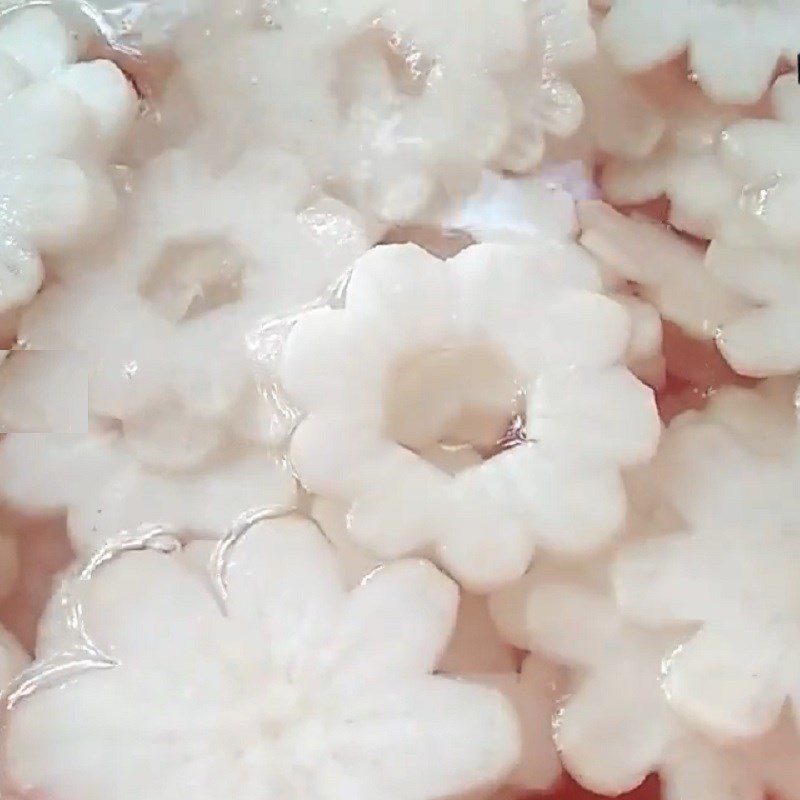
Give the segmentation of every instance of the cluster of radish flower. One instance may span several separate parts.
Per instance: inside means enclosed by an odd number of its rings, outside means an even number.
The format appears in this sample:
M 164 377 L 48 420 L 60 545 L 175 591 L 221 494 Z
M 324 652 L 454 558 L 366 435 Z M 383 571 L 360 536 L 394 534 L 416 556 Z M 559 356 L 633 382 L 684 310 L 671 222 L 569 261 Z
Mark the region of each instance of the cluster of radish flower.
M 63 514 L 76 563 L 58 578 L 30 659 L 8 634 L 0 641 L 3 727 L 0 794 L 52 800 L 217 800 L 510 800 L 553 788 L 564 770 L 594 792 L 616 796 L 657 773 L 669 800 L 800 799 L 800 507 L 794 499 L 800 468 L 796 402 L 800 354 L 800 229 L 792 213 L 799 182 L 800 85 L 786 65 L 800 35 L 800 1 L 675 0 L 667 15 L 660 0 L 251 1 L 152 0 L 122 8 L 102 1 L 79 5 L 89 21 L 37 4 L 0 15 L 0 347 L 0 477 L 0 497 L 28 515 Z M 3 545 L 0 593 L 14 583 L 13 548 Z M 666 198 L 668 223 L 648 212 Z

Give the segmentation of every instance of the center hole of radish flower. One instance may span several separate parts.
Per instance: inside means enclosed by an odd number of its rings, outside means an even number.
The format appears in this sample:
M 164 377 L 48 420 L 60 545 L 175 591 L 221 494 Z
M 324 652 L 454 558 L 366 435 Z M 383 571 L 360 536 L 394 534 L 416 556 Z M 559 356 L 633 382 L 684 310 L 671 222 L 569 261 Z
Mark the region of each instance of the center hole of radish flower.
M 166 319 L 176 322 L 195 318 L 215 309 L 241 299 L 243 279 L 246 267 L 246 259 L 235 246 L 223 237 L 173 241 L 165 246 L 140 285 L 140 291 Z
M 445 471 L 454 474 L 492 456 L 498 452 L 525 439 L 524 396 L 510 361 L 493 347 L 483 344 L 468 344 L 418 352 L 400 359 L 393 365 L 385 385 L 384 408 L 385 435 Z

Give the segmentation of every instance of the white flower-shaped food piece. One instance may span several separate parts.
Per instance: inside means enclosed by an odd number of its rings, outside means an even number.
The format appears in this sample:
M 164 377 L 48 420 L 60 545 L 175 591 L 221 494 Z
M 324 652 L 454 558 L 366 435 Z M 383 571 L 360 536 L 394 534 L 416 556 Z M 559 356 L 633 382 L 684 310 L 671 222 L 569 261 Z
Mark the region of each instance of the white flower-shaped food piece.
M 613 601 L 578 572 L 551 568 L 539 573 L 535 569 L 524 581 L 493 598 L 494 614 L 502 629 L 512 630 L 532 648 L 569 667 L 568 692 L 556 720 L 555 739 L 565 766 L 572 776 L 592 792 L 612 796 L 634 789 L 652 772 L 659 772 L 666 797 L 701 797 L 713 800 L 761 797 L 760 788 L 745 768 L 723 749 L 717 748 L 694 733 L 671 710 L 659 683 L 662 658 L 674 648 L 675 633 L 644 630 L 625 621 Z
M 338 195 L 364 211 L 390 221 L 407 221 L 421 218 L 450 195 L 465 192 L 477 181 L 481 169 L 499 150 L 507 133 L 502 94 L 495 83 L 473 71 L 439 68 L 420 72 L 393 49 L 389 32 L 371 27 L 344 30 L 324 15 L 284 24 L 281 29 L 252 32 L 216 43 L 188 59 L 182 73 L 205 113 L 205 122 L 193 144 L 218 160 L 221 147 L 232 157 L 244 147 L 268 143 L 297 153 L 317 180 L 334 184 Z M 331 81 L 319 82 L 319 73 L 331 74 Z M 236 48 L 237 60 L 229 59 L 231 47 Z
M 742 182 L 727 171 L 720 158 L 720 149 L 724 128 L 740 117 L 732 112 L 704 111 L 669 119 L 665 134 L 654 151 L 640 155 L 628 156 L 631 160 L 615 160 L 606 165 L 602 174 L 602 188 L 607 199 L 614 204 L 639 204 L 664 195 L 670 200 L 669 221 L 671 225 L 698 237 L 711 239 L 719 232 L 724 218 L 736 205 L 743 188 Z
M 361 220 L 344 205 L 314 192 L 296 160 L 278 153 L 251 153 L 221 179 L 214 179 L 185 153 L 173 152 L 156 159 L 140 178 L 137 203 L 128 215 L 130 225 L 111 257 L 101 249 L 98 257 L 112 261 L 116 269 L 98 269 L 49 287 L 21 319 L 20 335 L 34 348 L 69 347 L 89 353 L 91 411 L 122 420 L 142 444 L 147 460 L 169 467 L 176 450 L 162 438 L 171 431 L 206 432 L 196 449 L 200 461 L 221 444 L 215 432 L 232 427 L 253 382 L 246 338 L 262 319 L 286 314 L 317 299 L 367 244 Z
M 610 163 L 603 172 L 603 189 L 613 203 L 638 203 L 665 194 L 670 200 L 670 222 L 678 228 L 704 238 L 720 237 L 732 244 L 759 247 L 767 243 L 777 247 L 795 248 L 800 242 L 800 231 L 794 212 L 800 191 L 800 165 L 795 146 L 800 130 L 800 87 L 794 74 L 778 77 L 771 94 L 775 119 L 743 118 L 741 110 L 731 109 L 708 111 L 672 121 L 668 135 L 652 156 L 639 161 Z
M 599 293 L 599 278 L 589 258 L 573 256 L 574 245 L 551 244 L 537 249 L 479 243 L 444 263 L 412 244 L 375 248 L 355 264 L 342 309 L 319 309 L 299 317 L 286 342 L 281 367 L 283 385 L 305 416 L 294 433 L 289 454 L 301 480 L 310 491 L 346 502 L 351 536 L 384 559 L 432 547 L 440 561 L 471 589 L 482 591 L 522 575 L 538 542 L 562 552 L 593 550 L 616 531 L 625 512 L 619 469 L 651 457 L 660 431 L 651 392 L 620 365 L 631 332 L 628 317 L 620 306 Z M 437 444 L 483 450 L 485 461 L 455 472 L 440 468 L 422 454 Z M 518 446 L 501 446 L 507 437 Z
M 683 516 L 682 532 L 629 545 L 620 555 L 615 568 L 616 596 L 625 613 L 649 625 L 702 624 L 700 631 L 674 652 L 666 671 L 665 688 L 673 706 L 694 724 L 729 739 L 761 735 L 771 728 L 789 696 L 797 709 L 800 693 L 797 677 L 800 661 L 800 604 L 798 600 L 796 566 L 800 551 L 800 511 L 792 493 L 798 474 L 798 441 L 796 422 L 784 418 L 779 399 L 741 390 L 727 390 L 724 404 L 716 400 L 708 412 L 681 417 L 669 428 L 653 467 L 663 495 Z M 787 418 L 793 410 L 792 398 L 784 397 Z
M 244 800 L 273 798 L 282 800 L 393 797 L 402 800 L 434 800 L 499 780 L 514 766 L 519 754 L 519 728 L 513 709 L 498 691 L 432 674 L 455 620 L 458 588 L 427 562 L 405 561 L 388 566 L 348 593 L 339 575 L 333 551 L 313 524 L 288 518 L 253 530 L 232 548 L 226 568 L 226 616 L 194 567 L 182 554 L 131 553 L 109 563 L 76 588 L 86 634 L 115 663 L 111 669 L 86 671 L 61 688 L 41 688 L 12 712 L 6 750 L 8 777 L 14 784 L 35 787 L 55 798 L 174 800 L 189 791 L 200 800 L 235 794 Z
M 661 0 L 614 0 L 601 31 L 604 43 L 622 68 L 635 72 L 645 71 L 656 64 L 670 60 L 688 49 L 689 66 L 705 93 L 717 102 L 754 103 L 767 90 L 777 65 L 784 57 L 795 59 L 800 35 L 800 4 L 795 0 L 729 2 L 725 0 L 672 0 L 667 14 Z
M 0 122 L 4 161 L 22 157 L 51 156 L 79 159 L 84 162 L 102 163 L 132 124 L 138 110 L 138 100 L 136 92 L 121 70 L 109 60 L 95 60 L 77 64 L 71 63 L 78 55 L 72 42 L 78 39 L 50 8 L 31 7 L 14 13 L 0 25 L 0 53 L 24 71 L 28 79 L 21 82 L 8 77 L 1 83 L 17 83 L 13 90 L 0 100 Z M 35 51 L 44 53 L 40 64 L 28 63 Z M 54 39 L 64 40 L 70 44 L 64 51 Z M 22 43 L 29 36 L 28 51 Z
M 777 80 L 772 91 L 772 104 L 776 119 L 742 118 L 741 112 L 726 110 L 673 120 L 668 135 L 652 156 L 639 161 L 610 163 L 603 172 L 603 187 L 609 199 L 616 203 L 638 203 L 664 194 L 670 199 L 670 223 L 694 235 L 710 239 L 717 237 L 736 245 L 761 247 L 766 243 L 778 247 L 795 248 L 800 241 L 800 231 L 793 212 L 800 190 L 800 165 L 795 146 L 800 130 L 800 88 L 794 75 L 784 75 Z
M 800 704 L 800 634 L 800 604 L 797 598 L 796 564 L 800 556 L 800 538 L 796 531 L 775 531 L 770 525 L 754 528 L 698 529 L 685 534 L 632 545 L 622 553 L 616 567 L 617 594 L 626 613 L 659 624 L 702 623 L 702 629 L 674 652 L 666 666 L 664 689 L 673 707 L 692 724 L 731 740 L 764 734 L 775 724 L 788 696 Z
M 693 336 L 700 338 L 712 338 L 720 326 L 747 308 L 746 301 L 705 270 L 701 249 L 682 239 L 662 224 L 643 218 L 624 216 L 605 203 L 599 202 L 579 203 L 579 215 L 582 229 L 581 244 L 601 261 L 608 270 L 622 281 L 632 281 L 641 287 L 640 295 L 660 310 L 663 317 L 678 324 Z
M 103 434 L 95 431 L 86 436 L 28 434 L 8 435 L 0 446 L 0 473 L 3 497 L 12 505 L 33 513 L 67 511 L 69 537 L 76 551 L 86 553 L 125 530 L 131 531 L 148 524 L 166 524 L 211 538 L 222 536 L 233 518 L 246 511 L 267 506 L 291 506 L 295 499 L 295 483 L 287 464 L 273 456 L 244 447 L 221 454 L 204 469 L 165 474 L 144 468 L 130 452 L 125 438 L 115 433 Z
M 148 163 L 136 181 L 131 230 L 121 254 L 122 265 L 163 315 L 177 321 L 234 300 L 259 300 L 262 317 L 281 316 L 317 298 L 369 244 L 363 219 L 351 209 L 319 192 L 299 158 L 279 150 L 257 149 L 244 151 L 233 165 L 217 177 L 199 157 L 185 150 L 170 150 Z
M 314 175 L 337 185 L 337 195 L 388 221 L 424 221 L 450 200 L 471 190 L 489 164 L 526 171 L 543 157 L 544 130 L 563 136 L 576 128 L 583 110 L 579 95 L 563 76 L 564 66 L 592 53 L 595 41 L 584 0 L 502 1 L 502 10 L 486 0 L 471 0 L 468 6 L 455 2 L 384 4 L 368 1 L 332 3 L 285 3 L 273 9 L 278 29 L 243 34 L 232 41 L 213 42 L 188 58 L 184 70 L 210 123 L 202 137 L 208 149 L 236 151 L 230 142 L 269 141 L 300 153 Z M 319 72 L 332 75 L 330 82 L 319 83 Z M 232 47 L 238 53 L 235 62 L 228 58 Z

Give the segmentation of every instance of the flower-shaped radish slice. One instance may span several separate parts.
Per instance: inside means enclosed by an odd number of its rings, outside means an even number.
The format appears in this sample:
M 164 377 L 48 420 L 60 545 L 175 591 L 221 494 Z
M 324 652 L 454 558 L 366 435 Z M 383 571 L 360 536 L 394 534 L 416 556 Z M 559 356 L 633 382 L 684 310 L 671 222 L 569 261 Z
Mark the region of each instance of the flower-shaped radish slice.
M 563 553 L 594 549 L 615 532 L 625 512 L 618 468 L 650 458 L 660 431 L 651 393 L 621 366 L 631 328 L 624 309 L 599 293 L 599 279 L 589 259 L 574 257 L 569 250 L 476 245 L 443 263 L 411 244 L 378 248 L 356 262 L 342 309 L 317 310 L 299 318 L 287 340 L 281 365 L 284 387 L 306 416 L 294 433 L 289 454 L 301 480 L 310 491 L 347 502 L 351 536 L 382 558 L 430 549 L 465 584 L 479 592 L 518 577 L 525 571 L 537 540 Z M 431 464 L 420 453 L 437 444 L 472 445 L 484 453 L 484 461 L 454 475 Z M 524 416 L 527 433 L 516 427 L 516 448 L 497 445 Z
M 777 64 L 785 57 L 795 58 L 800 31 L 800 3 L 796 1 L 730 3 L 725 0 L 673 0 L 667 14 L 660 0 L 615 0 L 602 28 L 603 40 L 621 67 L 633 72 L 644 71 L 661 62 L 667 61 L 688 49 L 690 68 L 705 92 L 716 102 L 754 103 L 767 90 Z
M 734 797 L 761 798 L 761 787 L 748 771 L 748 765 L 726 749 L 703 739 L 671 710 L 659 683 L 662 659 L 674 649 L 676 638 L 671 630 L 646 630 L 625 620 L 613 600 L 600 589 L 595 566 L 566 568 L 550 565 L 536 568 L 518 583 L 492 597 L 491 604 L 496 623 L 518 644 L 533 649 L 566 666 L 563 704 L 555 719 L 555 740 L 566 769 L 581 785 L 598 794 L 614 796 L 635 789 L 652 771 L 660 775 L 667 797 L 698 796 L 715 800 L 729 800 Z
M 513 709 L 498 691 L 432 674 L 454 623 L 459 593 L 453 583 L 425 561 L 401 561 L 384 568 L 348 593 L 329 545 L 312 523 L 287 517 L 254 528 L 227 551 L 225 616 L 193 563 L 180 552 L 166 555 L 148 551 L 121 555 L 75 586 L 73 597 L 80 604 L 83 626 L 94 647 L 114 664 L 110 668 L 78 672 L 68 684 L 57 688 L 41 687 L 11 711 L 6 750 L 7 779 L 16 786 L 35 787 L 53 798 L 174 800 L 189 791 L 200 800 L 235 794 L 243 800 L 283 800 L 392 797 L 401 800 L 432 800 L 498 781 L 513 767 L 520 751 L 518 724 Z
M 735 740 L 760 736 L 772 727 L 789 698 L 797 710 L 799 695 L 797 676 L 800 659 L 800 607 L 795 566 L 800 555 L 800 513 L 792 491 L 800 468 L 793 381 L 767 381 L 759 390 L 727 389 L 720 392 L 703 413 L 689 412 L 672 422 L 650 467 L 662 498 L 681 516 L 670 533 L 629 543 L 618 555 L 612 572 L 618 605 L 637 624 L 688 629 L 666 663 L 664 686 L 672 706 L 692 724 L 720 739 Z
M 615 205 L 634 205 L 665 196 L 670 200 L 668 221 L 674 227 L 700 238 L 711 239 L 717 234 L 727 213 L 735 207 L 742 190 L 742 182 L 728 171 L 719 156 L 720 144 L 725 128 L 740 119 L 742 112 L 727 110 L 710 112 L 703 110 L 671 119 L 658 146 L 647 153 L 630 155 L 630 160 L 612 160 L 603 168 L 601 182 L 605 197 Z
M 763 119 L 761 110 L 752 110 L 746 115 L 740 110 L 704 111 L 673 120 L 660 146 L 652 155 L 639 161 L 610 163 L 603 171 L 603 186 L 609 201 L 619 204 L 639 203 L 664 195 L 670 199 L 669 221 L 676 227 L 698 237 L 723 239 L 727 243 L 745 247 L 766 245 L 796 249 L 800 236 L 794 212 L 800 190 L 800 166 L 795 145 L 800 131 L 800 87 L 794 73 L 777 78 L 771 92 L 773 119 Z

